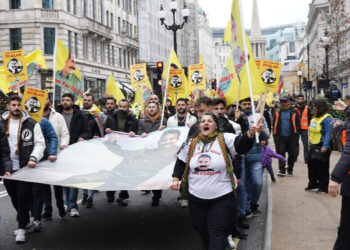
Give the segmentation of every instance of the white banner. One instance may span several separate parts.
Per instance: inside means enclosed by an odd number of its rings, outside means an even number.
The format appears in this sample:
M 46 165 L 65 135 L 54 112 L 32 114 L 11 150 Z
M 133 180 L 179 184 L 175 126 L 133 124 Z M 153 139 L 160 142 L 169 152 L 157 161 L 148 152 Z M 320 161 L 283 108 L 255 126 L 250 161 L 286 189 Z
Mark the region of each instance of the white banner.
M 131 137 L 127 134 L 116 132 L 106 135 L 105 138 L 90 140 L 74 144 L 59 153 L 57 161 L 54 163 L 47 161 L 40 162 L 35 169 L 26 167 L 21 169 L 8 178 L 30 182 L 97 190 L 101 191 L 120 190 L 146 190 L 169 189 L 172 181 L 172 174 L 177 152 L 187 137 L 188 132 L 188 128 L 184 127 L 174 127 L 151 133 L 145 138 L 138 137 Z

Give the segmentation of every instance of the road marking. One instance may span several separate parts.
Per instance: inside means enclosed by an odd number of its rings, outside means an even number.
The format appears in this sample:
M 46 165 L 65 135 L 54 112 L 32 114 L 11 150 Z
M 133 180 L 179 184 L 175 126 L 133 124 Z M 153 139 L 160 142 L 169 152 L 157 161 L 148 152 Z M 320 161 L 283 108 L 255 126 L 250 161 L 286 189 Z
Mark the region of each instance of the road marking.
M 6 193 L 7 195 L 7 191 L 0 191 L 0 195 L 5 194 Z
M 83 199 L 81 199 L 77 201 L 77 204 L 81 204 L 82 200 Z
M 7 193 L 3 194 L 0 194 L 0 198 L 6 197 L 7 195 Z

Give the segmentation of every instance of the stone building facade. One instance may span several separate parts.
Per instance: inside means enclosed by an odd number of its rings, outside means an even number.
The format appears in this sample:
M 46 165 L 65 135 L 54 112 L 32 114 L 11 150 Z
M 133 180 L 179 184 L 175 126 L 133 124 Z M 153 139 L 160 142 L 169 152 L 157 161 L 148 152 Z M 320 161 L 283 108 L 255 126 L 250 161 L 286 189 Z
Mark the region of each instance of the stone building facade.
M 97 99 L 104 95 L 106 82 L 111 72 L 122 89 L 130 92 L 129 65 L 139 61 L 138 40 L 137 0 L 34 0 L 30 1 L 18 0 L 2 0 L 0 6 L 0 52 L 15 49 L 24 49 L 26 54 L 38 49 L 42 50 L 47 62 L 48 70 L 42 70 L 30 79 L 29 86 L 43 89 L 53 92 L 52 74 L 54 42 L 57 35 L 73 55 L 82 74 L 85 90 L 90 89 Z M 60 89 L 56 86 L 56 98 L 60 97 Z

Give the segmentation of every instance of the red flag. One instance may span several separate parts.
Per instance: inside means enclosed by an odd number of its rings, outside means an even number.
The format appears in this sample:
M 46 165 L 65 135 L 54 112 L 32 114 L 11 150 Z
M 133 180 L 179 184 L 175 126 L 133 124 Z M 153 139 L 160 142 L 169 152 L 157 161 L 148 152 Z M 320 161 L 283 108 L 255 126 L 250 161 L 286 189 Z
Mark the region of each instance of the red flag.
M 284 82 L 283 79 L 278 89 L 277 93 L 280 95 L 281 95 L 283 86 L 284 84 Z

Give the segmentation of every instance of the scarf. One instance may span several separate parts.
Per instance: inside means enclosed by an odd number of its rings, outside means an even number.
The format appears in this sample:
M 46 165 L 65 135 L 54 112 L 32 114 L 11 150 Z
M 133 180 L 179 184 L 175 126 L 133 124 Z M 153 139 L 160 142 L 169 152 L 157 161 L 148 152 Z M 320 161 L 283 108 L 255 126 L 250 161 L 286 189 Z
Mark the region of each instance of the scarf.
M 182 177 L 180 186 L 180 190 L 183 196 L 183 197 L 187 198 L 188 196 L 188 177 L 190 168 L 189 165 L 197 144 L 201 142 L 204 144 L 202 153 L 203 151 L 204 153 L 205 145 L 209 143 L 215 141 L 217 138 L 219 143 L 221 151 L 225 161 L 226 167 L 226 169 L 228 173 L 235 196 L 236 196 L 235 187 L 235 180 L 233 176 L 233 169 L 224 138 L 223 133 L 218 133 L 217 131 L 207 136 L 203 136 L 202 133 L 201 133 L 191 141 L 190 148 L 189 146 L 188 158 L 184 173 Z
M 152 121 L 153 124 L 160 116 L 159 111 L 158 113 L 153 116 L 153 117 L 148 114 L 147 113 L 147 117 Z

